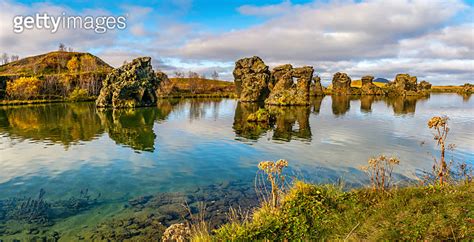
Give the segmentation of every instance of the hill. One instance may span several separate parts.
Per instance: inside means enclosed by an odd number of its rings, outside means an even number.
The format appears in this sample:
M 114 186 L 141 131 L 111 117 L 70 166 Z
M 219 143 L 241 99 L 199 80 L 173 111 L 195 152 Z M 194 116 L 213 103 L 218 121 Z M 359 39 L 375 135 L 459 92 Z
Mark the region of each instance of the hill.
M 99 58 L 89 53 L 58 51 L 25 58 L 9 63 L 0 66 L 0 99 L 48 99 L 60 99 L 69 98 L 74 91 L 81 94 L 81 98 L 90 98 L 98 95 L 104 78 L 113 68 L 109 65 Z M 7 83 L 12 83 L 11 87 L 8 92 Z M 31 90 L 26 96 L 24 90 Z
M 56 51 L 44 54 L 24 58 L 17 61 L 11 62 L 0 66 L 0 76 L 32 76 L 54 74 L 62 74 L 74 72 L 108 72 L 113 69 L 112 67 L 99 58 L 89 53 L 58 51 Z
M 171 91 L 168 96 L 178 96 L 182 97 L 184 96 L 188 97 L 197 96 L 204 96 L 223 97 L 234 96 L 235 86 L 233 82 L 224 81 L 220 80 L 215 80 L 200 78 L 170 78 Z
M 359 88 L 363 85 L 362 84 L 361 80 L 355 80 L 351 81 L 351 87 L 355 87 Z M 373 85 L 374 84 L 379 87 L 382 87 L 386 85 L 386 83 L 373 81 Z
M 372 81 L 374 82 L 383 83 L 387 83 L 391 82 L 387 79 L 383 78 L 376 78 L 376 79 Z

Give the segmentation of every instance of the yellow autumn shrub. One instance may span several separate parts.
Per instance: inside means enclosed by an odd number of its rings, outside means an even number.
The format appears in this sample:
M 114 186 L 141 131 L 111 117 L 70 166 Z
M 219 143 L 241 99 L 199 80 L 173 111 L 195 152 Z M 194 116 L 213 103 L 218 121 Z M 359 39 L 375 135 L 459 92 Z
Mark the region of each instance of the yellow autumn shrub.
M 39 95 L 40 88 L 41 82 L 37 77 L 21 77 L 17 79 L 7 83 L 7 90 L 6 88 L 7 95 L 10 99 L 14 99 L 23 100 L 30 99 Z

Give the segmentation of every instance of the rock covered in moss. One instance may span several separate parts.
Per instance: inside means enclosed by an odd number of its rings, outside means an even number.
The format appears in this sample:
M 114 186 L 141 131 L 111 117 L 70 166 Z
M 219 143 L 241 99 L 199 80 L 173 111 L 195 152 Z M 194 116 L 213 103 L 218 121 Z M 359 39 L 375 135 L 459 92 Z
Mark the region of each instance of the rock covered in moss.
M 150 57 L 141 57 L 135 59 L 131 62 L 126 64 L 119 68 L 115 69 L 110 73 L 107 76 L 103 82 L 103 86 L 96 102 L 98 107 L 127 108 L 146 106 L 152 106 L 156 104 L 157 97 L 155 93 L 161 81 L 157 75 L 152 69 Z M 164 78 L 166 75 L 162 74 L 160 78 Z
M 360 91 L 362 96 L 363 95 L 385 95 L 385 91 L 381 88 L 373 84 L 374 77 L 372 76 L 363 76 L 361 80 L 362 85 Z
M 270 72 L 268 66 L 264 63 L 262 59 L 256 56 L 252 56 L 254 57 L 239 59 L 235 64 L 235 68 L 233 72 L 235 86 L 237 95 L 242 102 L 252 102 L 263 101 L 268 96 L 269 92 L 268 86 L 270 81 Z
M 419 95 L 424 93 L 422 92 L 418 92 L 418 88 L 417 77 L 415 76 L 411 76 L 408 74 L 397 74 L 394 81 L 391 82 L 387 84 L 387 91 L 389 95 L 394 96 L 414 96 Z
M 175 88 L 175 87 L 174 83 L 170 80 L 166 74 L 160 71 L 155 71 L 156 76 L 158 80 L 160 80 L 159 86 L 157 90 L 156 88 L 156 96 L 159 97 L 163 97 L 167 96 L 172 93 Z
M 309 99 L 310 90 L 310 86 L 314 70 L 313 67 L 309 66 L 294 68 L 289 64 L 278 66 L 272 70 L 272 77 L 274 81 L 274 85 L 272 88 L 269 96 L 265 103 L 271 105 L 280 105 L 284 106 L 289 105 L 309 105 L 310 97 Z
M 315 96 L 321 96 L 325 95 L 324 92 L 325 89 L 324 88 L 321 83 L 321 78 L 318 76 L 314 77 L 313 76 L 312 82 L 310 88 L 310 95 Z
M 417 88 L 419 91 L 430 90 L 432 86 L 431 83 L 428 82 L 424 80 L 422 81 L 418 84 Z
M 470 94 L 474 93 L 474 84 L 466 83 L 463 86 L 462 84 L 462 88 L 461 93 L 464 94 Z
M 345 73 L 338 72 L 334 74 L 332 82 L 332 93 L 336 95 L 350 95 L 351 93 L 351 78 Z

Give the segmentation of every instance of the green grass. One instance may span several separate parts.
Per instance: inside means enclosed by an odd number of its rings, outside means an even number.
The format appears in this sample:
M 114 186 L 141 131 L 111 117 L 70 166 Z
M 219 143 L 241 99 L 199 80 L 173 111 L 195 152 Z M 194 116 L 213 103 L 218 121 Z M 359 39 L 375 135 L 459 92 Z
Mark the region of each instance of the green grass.
M 268 206 L 263 206 L 255 211 L 250 221 L 228 223 L 214 232 L 217 240 L 338 240 L 350 239 L 358 240 L 445 240 L 474 239 L 474 202 L 474 187 L 472 183 L 454 186 L 438 187 L 424 187 L 418 186 L 394 189 L 387 193 L 380 194 L 368 189 L 358 189 L 346 192 L 337 187 L 330 185 L 312 185 L 297 181 L 284 198 L 279 208 L 273 210 Z

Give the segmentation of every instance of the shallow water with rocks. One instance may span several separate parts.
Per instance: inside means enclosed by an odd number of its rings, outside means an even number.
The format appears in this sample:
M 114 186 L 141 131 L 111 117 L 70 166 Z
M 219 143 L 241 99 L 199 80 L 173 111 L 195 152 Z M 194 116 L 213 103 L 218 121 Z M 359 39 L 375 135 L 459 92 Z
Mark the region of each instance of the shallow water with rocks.
M 395 169 L 397 182 L 410 181 L 423 171 L 430 171 L 434 155 L 438 156 L 431 132 L 426 126 L 428 119 L 435 115 L 449 115 L 451 129 L 448 141 L 457 145 L 447 156 L 452 159 L 473 164 L 474 152 L 474 98 L 454 94 L 432 94 L 429 98 L 420 99 L 409 97 L 403 98 L 331 96 L 312 98 L 310 106 L 286 107 L 272 107 L 270 111 L 278 115 L 268 124 L 248 122 L 246 117 L 260 108 L 261 104 L 241 103 L 233 99 L 181 99 L 159 100 L 157 107 L 128 110 L 98 110 L 93 103 L 64 103 L 11 107 L 0 107 L 0 240 L 105 240 L 142 239 L 159 238 L 166 227 L 174 223 L 190 219 L 202 210 L 212 227 L 217 227 L 228 219 L 229 208 L 238 208 L 245 212 L 259 204 L 254 185 L 258 161 L 287 159 L 290 167 L 284 172 L 289 177 L 319 183 L 335 183 L 341 181 L 349 187 L 365 186 L 369 180 L 359 168 L 368 158 L 382 153 L 399 157 L 401 165 Z

